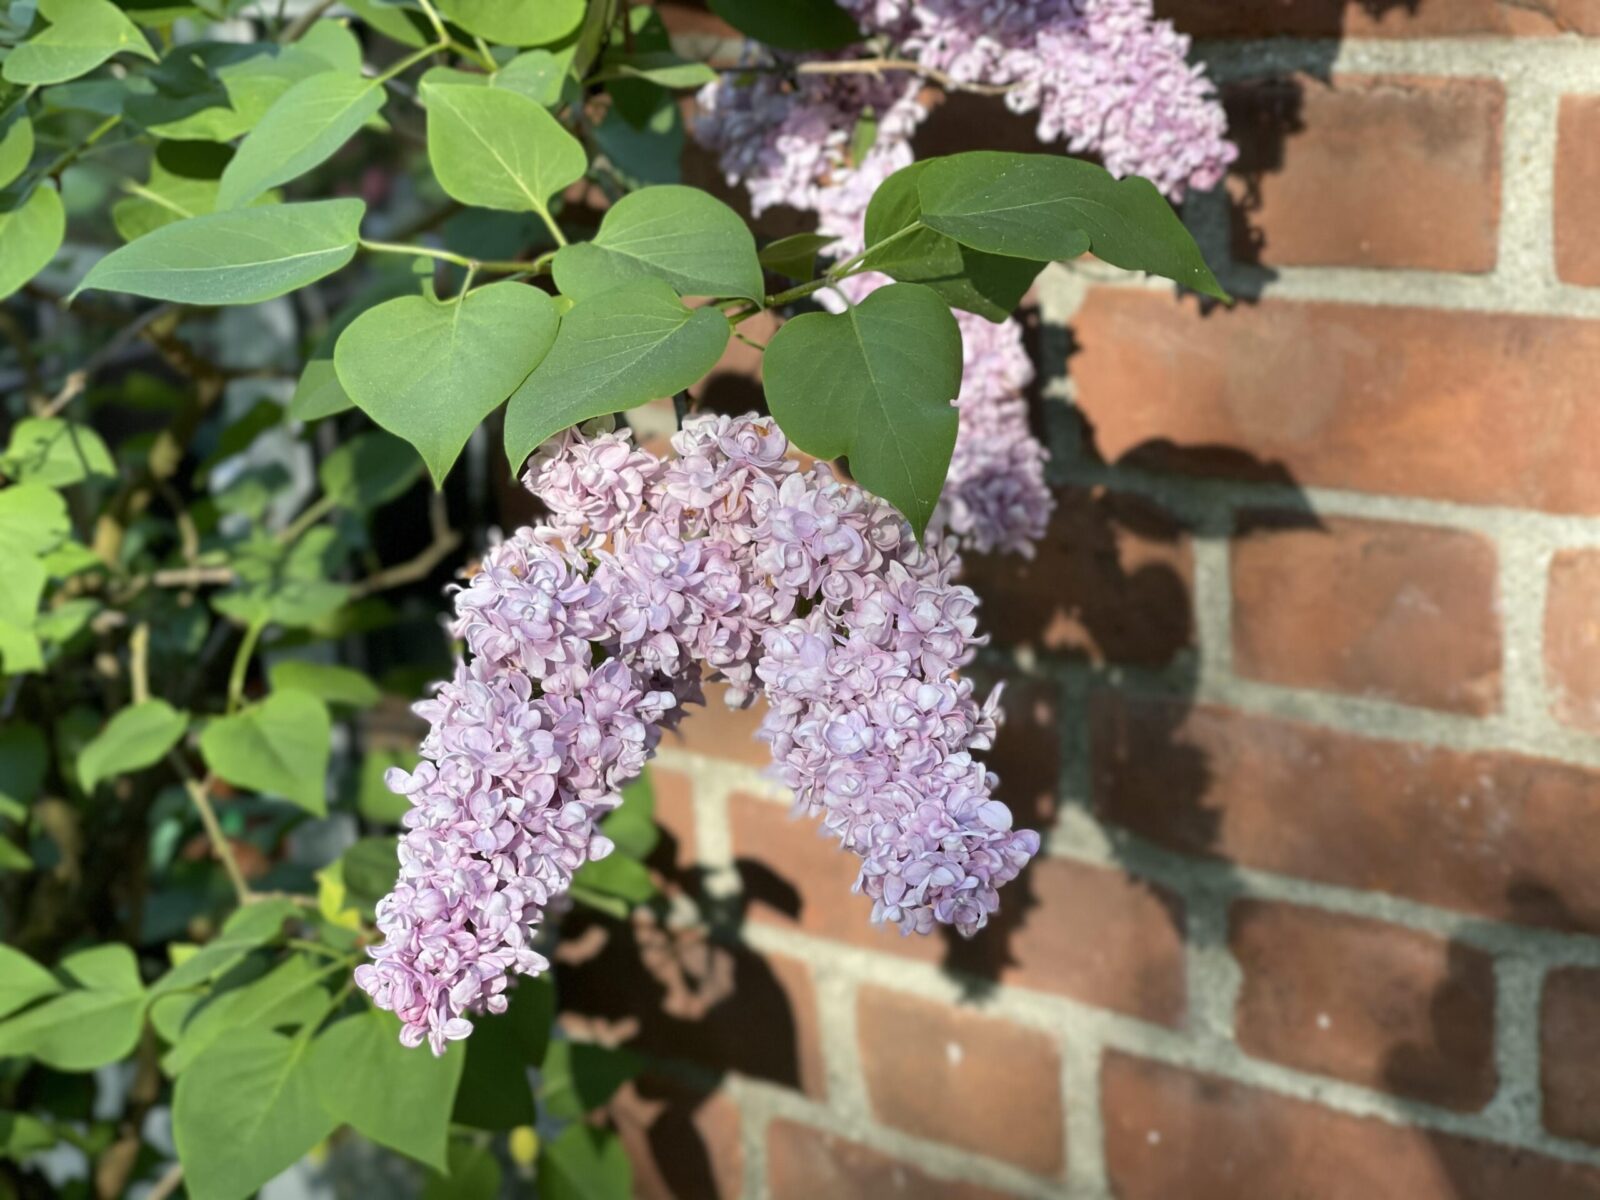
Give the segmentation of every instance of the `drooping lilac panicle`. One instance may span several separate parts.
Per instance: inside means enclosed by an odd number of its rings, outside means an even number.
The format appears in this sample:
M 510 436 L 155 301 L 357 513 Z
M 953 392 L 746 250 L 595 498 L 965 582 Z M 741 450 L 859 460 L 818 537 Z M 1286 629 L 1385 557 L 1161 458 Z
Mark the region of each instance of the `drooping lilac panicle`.
M 1009 811 L 992 796 L 996 778 L 971 757 L 993 738 L 997 695 L 980 704 L 958 674 L 977 646 L 974 594 L 952 581 L 953 549 L 920 547 L 898 513 L 820 464 L 803 473 L 787 455 L 787 441 L 768 419 L 715 417 L 690 420 L 673 440 L 676 457 L 664 462 L 601 425 L 569 433 L 531 462 L 526 481 L 552 510 L 548 522 L 501 541 L 456 596 L 456 631 L 472 657 L 416 711 L 430 723 L 415 772 L 391 771 L 388 784 L 409 799 L 397 886 L 376 910 L 384 941 L 355 975 L 377 1004 L 400 1015 L 406 1044 L 428 1041 L 435 1051 L 470 1032 L 469 1014 L 503 1011 L 509 977 L 548 968 L 531 943 L 547 910 L 581 866 L 612 849 L 596 828 L 696 691 L 701 665 L 729 683 L 729 703 L 744 704 L 763 691 L 771 705 L 761 731 L 798 805 L 862 860 L 856 888 L 873 899 L 872 919 L 922 933 L 944 922 L 970 935 L 995 911 L 997 892 L 1039 848 L 1035 833 L 1012 831 Z

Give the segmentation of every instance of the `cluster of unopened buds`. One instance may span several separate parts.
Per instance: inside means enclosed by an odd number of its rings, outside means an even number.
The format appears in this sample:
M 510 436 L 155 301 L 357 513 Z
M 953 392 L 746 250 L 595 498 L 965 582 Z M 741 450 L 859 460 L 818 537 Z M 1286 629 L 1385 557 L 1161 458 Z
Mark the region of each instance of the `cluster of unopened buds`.
M 547 910 L 581 866 L 613 849 L 597 826 L 690 702 L 701 702 L 701 671 L 726 682 L 729 704 L 768 703 L 760 734 L 798 808 L 861 860 L 856 889 L 872 899 L 872 919 L 924 934 L 942 923 L 970 936 L 996 911 L 998 893 L 1039 849 L 1037 834 L 1012 829 L 1010 811 L 992 795 L 997 779 L 973 756 L 992 745 L 999 693 L 980 701 L 959 673 L 978 647 L 975 594 L 955 581 L 954 544 L 934 533 L 920 544 L 898 512 L 819 463 L 802 470 L 777 427 L 764 418 L 698 417 L 686 421 L 665 460 L 634 445 L 630 432 L 593 425 L 551 441 L 531 461 L 525 480 L 550 517 L 499 542 L 455 597 L 455 625 L 469 655 L 418 711 L 431 725 L 415 772 L 391 771 L 388 785 L 410 798 L 396 888 L 376 909 L 383 941 L 355 974 L 360 987 L 403 1020 L 402 1041 L 438 1051 L 470 1032 L 469 1014 L 504 1011 L 511 977 L 548 969 L 532 942 Z

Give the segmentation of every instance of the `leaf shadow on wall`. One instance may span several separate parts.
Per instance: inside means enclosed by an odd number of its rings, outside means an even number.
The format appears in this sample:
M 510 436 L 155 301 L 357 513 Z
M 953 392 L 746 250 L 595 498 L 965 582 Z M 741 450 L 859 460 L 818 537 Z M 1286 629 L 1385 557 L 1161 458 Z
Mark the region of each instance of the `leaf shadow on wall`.
M 987 760 L 1001 778 L 997 795 L 1012 808 L 1019 826 L 1044 830 L 1082 827 L 1069 810 L 1077 809 L 1106 825 L 1109 856 L 1131 879 L 1091 865 L 1037 863 L 1002 890 L 1000 910 L 972 940 L 946 930 L 945 968 L 974 996 L 1001 982 L 1047 987 L 1157 1021 L 1181 1019 L 1183 980 L 1138 943 L 1153 936 L 1176 958 L 1186 937 L 1220 936 L 1218 931 L 1190 929 L 1180 900 L 1147 877 L 1163 856 L 1137 837 L 1213 858 L 1221 855 L 1211 765 L 1184 731 L 1198 685 L 1194 548 L 1197 541 L 1241 536 L 1224 507 L 1190 498 L 1171 476 L 1220 474 L 1268 484 L 1283 526 L 1320 527 L 1288 469 L 1235 447 L 1146 440 L 1108 463 L 1082 410 L 1042 399 L 1060 388 L 1077 348 L 1071 329 L 1045 327 L 1031 311 L 1023 319 L 1031 356 L 1043 369 L 1030 399 L 1034 428 L 1053 448 L 1056 513 L 1032 560 L 1009 554 L 969 558 L 966 578 L 982 599 L 981 622 L 996 638 L 975 671 L 986 684 L 1006 679 L 1006 722 Z M 1142 467 L 1159 460 L 1160 476 Z

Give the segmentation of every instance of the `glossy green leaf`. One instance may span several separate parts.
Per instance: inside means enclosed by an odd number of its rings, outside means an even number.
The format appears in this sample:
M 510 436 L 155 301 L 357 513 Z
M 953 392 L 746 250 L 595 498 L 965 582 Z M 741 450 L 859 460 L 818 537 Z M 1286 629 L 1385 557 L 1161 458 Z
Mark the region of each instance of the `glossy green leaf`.
M 35 141 L 32 122 L 24 115 L 19 115 L 0 128 L 0 188 L 7 187 L 20 176 L 30 163 L 34 150 Z
M 624 1049 L 614 1049 L 595 1044 L 564 1040 L 552 1042 L 542 1065 L 539 1097 L 543 1111 L 557 1117 L 576 1120 L 605 1105 L 622 1085 L 638 1075 L 644 1064 L 638 1055 Z
M 58 83 L 84 75 L 120 51 L 128 51 L 154 61 L 158 58 L 139 29 L 109 0 L 38 0 L 38 14 L 50 24 L 29 40 L 11 50 L 0 70 L 0 77 L 20 85 L 42 85 Z
M 407 1048 L 399 1042 L 400 1022 L 391 1014 L 372 1009 L 342 1020 L 318 1034 L 312 1052 L 319 1099 L 333 1116 L 373 1141 L 442 1171 L 446 1169 L 449 1120 L 466 1057 L 466 1046 L 456 1041 L 438 1058 L 427 1047 Z
M 340 665 L 295 659 L 287 659 L 273 662 L 268 671 L 269 681 L 273 691 L 291 689 L 314 695 L 328 704 L 359 708 L 369 708 L 381 699 L 381 692 L 362 672 Z
M 712 11 L 747 36 L 775 47 L 791 50 L 821 50 L 838 49 L 862 40 L 863 35 L 851 17 L 833 0 L 709 0 Z
M 58 994 L 63 990 L 60 982 L 47 970 L 21 951 L 8 946 L 0 945 L 0 1017 L 6 1016 L 38 1000 Z
M 370 912 L 381 898 L 393 890 L 398 876 L 399 864 L 394 837 L 377 836 L 360 839 L 348 848 L 340 858 L 341 876 L 349 898 L 353 903 Z
M 518 55 L 499 69 L 488 81 L 489 86 L 518 92 L 549 109 L 576 94 L 578 83 L 571 75 L 572 53 L 569 48 L 558 52 L 541 49 L 530 50 Z
M 123 944 L 97 947 L 68 956 L 60 966 L 79 986 L 60 993 L 0 1023 L 0 1057 L 27 1056 L 62 1071 L 90 1071 L 131 1054 L 138 1038 L 146 1001 L 133 952 Z
M 465 204 L 500 210 L 548 213 L 549 199 L 583 176 L 588 160 L 582 146 L 545 108 L 525 95 L 505 89 L 454 84 L 430 84 L 421 90 L 428 112 L 427 138 L 429 158 L 439 184 L 447 194 Z
M 466 1138 L 456 1138 L 449 1143 L 447 1175 L 430 1172 L 420 1200 L 497 1200 L 502 1190 L 502 1170 L 492 1147 Z
M 156 996 L 196 986 L 214 979 L 235 967 L 250 953 L 278 936 L 284 923 L 295 910 L 295 902 L 281 897 L 271 897 L 238 909 L 230 916 L 216 936 L 163 976 L 151 989 Z
M 166 141 L 159 144 L 151 159 L 148 180 L 142 184 L 125 182 L 123 186 L 130 194 L 112 205 L 112 221 L 124 241 L 133 241 L 156 229 L 190 217 L 207 214 L 215 209 L 220 177 L 232 154 L 231 147 L 203 141 Z M 274 197 L 262 197 L 260 203 L 274 202 Z
M 279 98 L 298 81 L 329 70 L 331 62 L 302 44 L 279 47 L 271 43 L 195 42 L 176 46 L 148 76 L 152 88 L 129 96 L 121 111 L 134 124 L 161 138 L 206 142 L 228 142 L 251 130 Z
M 65 233 L 65 212 L 60 196 L 51 183 L 41 183 L 24 199 L 14 194 L 0 195 L 0 299 L 4 299 L 17 291 L 48 265 L 62 245 Z
M 93 476 L 102 478 L 116 476 L 115 465 L 102 437 L 90 427 L 58 418 L 25 417 L 14 424 L 9 442 L 0 457 L 0 470 L 14 482 L 42 484 L 51 487 L 71 486 Z
M 704 62 L 686 59 L 668 50 L 624 55 L 608 62 L 605 71 L 606 76 L 625 79 L 643 79 L 663 87 L 676 89 L 700 87 L 717 79 L 717 72 Z
M 207 214 L 166 225 L 110 253 L 94 265 L 74 293 L 93 288 L 200 305 L 251 304 L 286 294 L 342 268 L 355 256 L 364 204 L 358 199 L 336 199 Z
M 443 303 L 421 296 L 403 297 L 381 304 L 358 317 L 339 339 L 334 355 L 340 382 L 351 397 L 376 423 L 414 445 L 440 485 L 470 436 L 487 414 L 507 398 L 551 350 L 559 324 L 551 298 L 540 290 L 507 281 L 478 289 L 458 301 Z
M 554 280 L 563 293 L 580 301 L 636 278 L 653 277 L 662 279 L 681 295 L 761 299 L 764 295 L 762 274 L 752 233 L 731 208 L 698 188 L 679 186 L 648 187 L 623 197 L 606 212 L 592 242 L 572 244 L 558 251 L 553 263 Z
M 19 483 L 0 489 L 0 558 L 36 557 L 54 549 L 68 537 L 71 531 L 65 501 L 60 494 L 48 487 L 34 483 Z
M 314 347 L 298 382 L 288 408 L 290 417 L 303 421 L 316 420 L 355 407 L 338 379 L 334 359 L 335 346 L 342 333 L 362 312 L 386 300 L 418 292 L 421 280 L 415 273 L 388 273 L 362 290 L 347 304 L 340 309 Z M 431 278 L 432 263 L 418 260 L 424 264 Z
M 894 284 L 874 292 L 843 314 L 807 313 L 786 322 L 772 338 L 764 355 L 764 386 L 772 414 L 797 447 L 824 459 L 848 455 L 851 473 L 865 488 L 895 504 L 921 536 L 942 491 L 957 432 L 957 414 L 952 403 L 961 385 L 962 345 L 959 329 L 947 305 L 933 291 L 916 284 Z
M 977 151 L 927 161 L 917 180 L 922 223 L 978 251 L 1039 260 L 1071 259 L 1088 250 L 1113 265 L 1163 276 L 1207 295 L 1227 299 L 1191 237 L 1166 200 L 1149 181 L 1135 177 L 1118 180 L 1100 166 L 1058 155 Z
M 584 16 L 584 0 L 439 0 L 439 10 L 449 19 L 468 31 L 495 43 L 512 46 L 538 46 L 555 42 L 574 32 Z
M 173 1101 L 173 1134 L 184 1171 L 185 1188 L 193 1200 L 242 1200 L 296 1162 L 336 1127 L 339 1120 L 319 1102 L 308 1041 L 258 1029 L 244 1029 L 212 1042 L 178 1078 Z
M 863 265 L 886 273 L 903 282 L 920 283 L 933 289 L 949 304 L 999 323 L 1012 314 L 1045 263 L 1037 260 L 985 253 L 960 244 L 954 239 L 922 225 L 917 181 L 928 163 L 920 161 L 898 171 L 878 186 L 869 205 L 865 225 L 867 245 L 879 247 L 868 254 Z
M 363 49 L 360 41 L 345 20 L 324 18 L 314 22 L 294 45 L 324 60 L 334 70 L 352 75 L 361 73 L 363 63 Z
M 665 282 L 646 277 L 580 301 L 562 321 L 560 331 L 547 357 L 513 394 L 507 407 L 505 436 L 508 458 L 518 468 L 540 443 L 565 428 L 605 414 L 633 408 L 659 397 L 669 396 L 699 380 L 715 365 L 728 341 L 730 328 L 725 317 L 714 308 L 687 309 Z
M 48 749 L 43 735 L 38 727 L 22 720 L 13 719 L 0 726 L 0 817 L 21 821 L 38 795 L 43 784 L 48 764 Z M 4 972 L 0 969 L 0 978 L 4 978 Z
M 322 462 L 318 469 L 319 480 L 326 495 L 335 503 L 362 511 L 378 508 L 408 491 L 422 475 L 423 465 L 415 451 L 403 440 L 382 432 L 375 431 L 358 435 L 340 446 Z
M 270 1030 L 301 1025 L 325 1012 L 328 998 L 324 983 L 331 977 L 327 962 L 295 954 L 262 976 L 240 986 L 216 993 L 188 1009 L 173 1041 L 173 1047 L 162 1060 L 163 1067 L 170 1075 L 179 1075 L 212 1044 L 246 1029 Z M 168 996 L 155 1007 L 153 1013 L 174 996 Z
M 327 160 L 383 106 L 385 95 L 382 85 L 359 75 L 328 71 L 297 82 L 277 100 L 243 141 L 223 172 L 215 206 L 222 210 L 241 207 L 275 186 L 299 177 Z
M 98 734 L 79 752 L 78 773 L 80 784 L 86 792 L 92 791 L 99 782 L 149 767 L 160 761 L 182 736 L 187 726 L 187 717 L 162 699 L 152 698 L 118 711 Z
M 541 1200 L 629 1200 L 633 1195 L 633 1181 L 630 1163 L 620 1139 L 612 1132 L 577 1123 L 569 1126 L 556 1138 L 541 1148 L 539 1174 Z
M 235 550 L 233 561 L 237 582 L 233 588 L 212 598 L 212 607 L 242 625 L 271 622 L 291 627 L 308 627 L 328 617 L 348 600 L 351 587 L 328 579 L 342 560 L 342 544 L 336 529 L 318 525 L 287 547 L 269 534 L 260 531 Z
M 774 241 L 760 251 L 758 257 L 762 266 L 774 272 L 799 281 L 809 281 L 815 275 L 817 254 L 822 249 L 835 243 L 837 239 L 814 233 L 800 233 Z
M 284 797 L 317 816 L 326 815 L 325 782 L 330 753 L 331 721 L 325 704 L 305 692 L 290 690 L 272 693 L 265 701 L 240 713 L 213 721 L 201 736 L 200 747 L 208 768 L 223 780 L 242 788 Z
M 54 1146 L 59 1140 L 52 1129 L 39 1119 L 24 1113 L 0 1112 L 0 1158 L 19 1160 Z
M 387 824 L 397 823 L 411 807 L 409 799 L 390 790 L 384 781 L 387 770 L 397 767 L 409 771 L 415 768 L 417 761 L 415 753 L 394 750 L 372 749 L 363 756 L 356 781 L 356 805 L 358 813 L 367 820 Z

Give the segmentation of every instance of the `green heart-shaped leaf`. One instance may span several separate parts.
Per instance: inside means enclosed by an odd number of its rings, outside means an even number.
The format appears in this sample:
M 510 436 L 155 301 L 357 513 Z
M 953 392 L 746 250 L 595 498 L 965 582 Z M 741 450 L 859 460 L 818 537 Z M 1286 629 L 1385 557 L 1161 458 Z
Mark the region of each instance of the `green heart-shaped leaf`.
M 97 735 L 78 754 L 78 773 L 80 784 L 85 792 L 91 792 L 100 781 L 149 767 L 160 761 L 182 736 L 187 726 L 187 717 L 162 699 L 152 698 L 117 712 Z
M 511 463 L 517 468 L 541 442 L 563 429 L 601 415 L 626 410 L 674 393 L 698 381 L 714 366 L 726 346 L 731 331 L 727 320 L 716 308 L 688 309 L 664 281 L 645 277 L 578 302 L 562 321 L 560 331 L 546 358 L 512 395 L 507 408 L 505 427 L 506 449 Z
M 772 338 L 764 355 L 764 385 L 772 415 L 798 447 L 823 459 L 848 455 L 851 473 L 865 488 L 895 504 L 921 536 L 942 491 L 957 433 L 958 417 L 952 403 L 961 385 L 962 345 L 959 329 L 947 305 L 930 289 L 914 284 L 894 284 L 876 291 L 843 314 L 808 313 L 789 320 Z
M 236 786 L 287 798 L 318 817 L 326 814 L 325 781 L 330 754 L 331 722 L 327 708 L 320 700 L 304 692 L 288 690 L 273 693 L 263 702 L 241 713 L 212 721 L 200 738 L 200 749 L 208 767 L 216 776 Z
M 340 336 L 333 356 L 339 380 L 351 399 L 380 425 L 412 444 L 422 456 L 437 484 L 441 484 L 474 429 L 542 362 L 557 336 L 558 320 L 553 302 L 545 292 L 508 281 L 477 289 L 456 302 L 442 303 L 420 296 L 400 297 L 363 312 Z
M 25 200 L 15 195 L 0 195 L 0 299 L 4 299 L 17 291 L 48 265 L 62 245 L 65 233 L 65 212 L 60 196 L 50 183 L 44 181 Z
M 548 214 L 549 199 L 583 176 L 588 162 L 582 146 L 543 106 L 516 90 L 451 83 L 428 83 L 420 91 L 428 111 L 428 153 L 437 181 L 448 195 L 465 204 L 494 209 Z
M 44 85 L 62 82 L 86 74 L 123 49 L 154 61 L 158 58 L 141 32 L 123 12 L 108 0 L 38 0 L 37 11 L 49 24 L 34 37 L 11 50 L 0 70 L 0 77 L 20 85 Z

